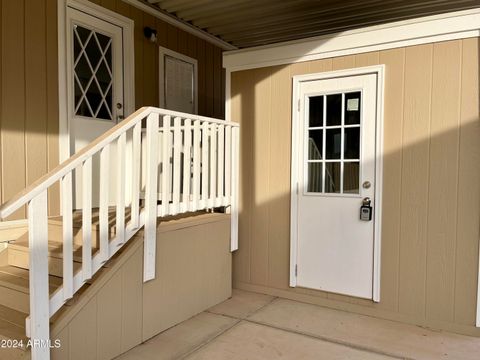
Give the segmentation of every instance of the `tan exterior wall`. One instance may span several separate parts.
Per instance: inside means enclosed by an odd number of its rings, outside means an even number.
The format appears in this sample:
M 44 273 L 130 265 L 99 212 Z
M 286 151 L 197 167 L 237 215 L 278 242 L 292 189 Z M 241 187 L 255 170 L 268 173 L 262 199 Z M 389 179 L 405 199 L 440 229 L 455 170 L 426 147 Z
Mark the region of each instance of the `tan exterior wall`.
M 0 0 L 0 204 L 10 198 L 57 165 L 59 161 L 58 145 L 59 141 L 58 92 L 57 0 Z M 224 72 L 221 65 L 222 55 L 221 49 L 137 9 L 120 0 L 96 0 L 92 2 L 135 20 L 135 88 L 136 108 L 146 105 L 158 106 L 158 52 L 157 45 L 172 49 L 198 60 L 198 110 L 200 115 L 224 118 Z M 156 28 L 158 32 L 158 45 L 149 43 L 142 34 L 145 26 Z M 50 194 L 50 214 L 59 214 L 58 190 L 54 189 Z M 12 215 L 11 219 L 25 218 L 25 210 L 23 209 Z
M 473 38 L 307 62 L 242 71 L 232 73 L 232 120 L 241 122 L 241 164 L 239 249 L 234 256 L 234 286 L 390 319 L 480 336 L 479 329 L 474 328 L 476 307 L 480 205 L 479 45 L 478 38 Z M 345 296 L 298 288 L 289 288 L 291 116 L 292 76 L 376 64 L 386 64 L 384 139 L 384 173 L 381 270 L 381 300 L 378 304 Z
M 61 347 L 52 351 L 52 359 L 70 360 L 79 359 L 97 360 L 104 359 L 112 359 L 162 331 L 175 325 L 223 301 L 231 296 L 230 216 L 223 214 L 208 214 L 177 220 L 162 222 L 157 226 L 157 249 L 156 278 L 143 284 L 143 236 L 140 232 L 123 251 L 119 257 L 108 263 L 108 269 L 98 276 L 74 303 L 61 309 L 60 314 L 54 316 L 51 332 L 51 340 L 61 340 Z

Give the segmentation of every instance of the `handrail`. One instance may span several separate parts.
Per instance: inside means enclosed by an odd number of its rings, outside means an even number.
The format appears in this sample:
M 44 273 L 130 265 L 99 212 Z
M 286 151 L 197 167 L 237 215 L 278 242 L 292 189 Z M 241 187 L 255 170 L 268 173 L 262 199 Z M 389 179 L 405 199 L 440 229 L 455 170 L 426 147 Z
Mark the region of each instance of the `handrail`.
M 129 116 L 124 120 L 93 141 L 85 147 L 44 175 L 0 206 L 0 219 L 4 219 L 10 215 L 60 179 L 111 142 L 124 132 L 130 129 L 149 114 L 154 113 L 176 117 L 180 117 L 220 124 L 238 127 L 239 123 L 230 122 L 186 113 L 167 110 L 162 109 L 161 113 L 158 108 L 150 107 L 142 107 Z

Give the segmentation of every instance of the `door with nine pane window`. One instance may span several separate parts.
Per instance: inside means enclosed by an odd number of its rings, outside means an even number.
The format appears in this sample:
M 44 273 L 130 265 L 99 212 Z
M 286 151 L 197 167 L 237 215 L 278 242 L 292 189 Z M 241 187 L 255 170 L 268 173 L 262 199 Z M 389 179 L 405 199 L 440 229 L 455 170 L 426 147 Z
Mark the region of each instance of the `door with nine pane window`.
M 360 210 L 363 205 L 375 212 L 376 86 L 376 74 L 332 78 L 300 82 L 299 95 L 298 138 L 297 151 L 298 160 L 297 239 L 297 270 L 296 285 L 303 287 L 364 298 L 372 299 L 373 290 L 374 218 L 360 220 Z
M 67 8 L 67 57 L 68 107 L 70 142 L 70 154 L 74 154 L 118 123 L 124 116 L 124 85 L 123 76 L 124 72 L 123 55 L 122 28 L 118 26 L 93 15 L 68 7 Z M 99 193 L 99 159 L 94 157 L 92 167 L 92 195 L 93 207 L 98 203 Z M 76 176 L 75 208 L 81 208 L 81 188 L 78 184 L 80 179 L 80 170 Z M 110 152 L 111 163 L 114 163 L 115 155 L 115 150 L 113 146 Z M 115 193 L 111 191 L 110 201 Z

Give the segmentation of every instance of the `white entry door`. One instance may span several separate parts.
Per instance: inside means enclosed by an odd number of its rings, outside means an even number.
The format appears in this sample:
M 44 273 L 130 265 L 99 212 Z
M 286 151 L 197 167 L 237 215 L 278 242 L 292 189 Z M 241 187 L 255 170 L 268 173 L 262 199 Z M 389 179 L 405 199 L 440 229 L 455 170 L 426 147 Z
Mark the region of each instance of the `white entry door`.
M 377 74 L 330 78 L 301 82 L 299 89 L 298 144 L 294 145 L 294 156 L 297 156 L 298 186 L 296 217 L 297 228 L 296 281 L 297 286 L 369 299 L 373 299 L 374 243 L 374 213 L 376 209 L 375 189 L 376 183 L 376 142 Z M 360 216 L 361 206 L 365 204 L 363 221 Z M 371 219 L 367 216 L 371 205 Z
M 67 37 L 67 53 L 68 105 L 70 141 L 70 154 L 74 154 L 118 123 L 124 116 L 124 74 L 122 32 L 121 27 L 84 12 L 68 7 L 67 12 L 67 29 L 69 33 Z M 93 178 L 92 201 L 94 206 L 98 203 L 99 175 L 99 159 L 93 158 Z M 80 181 L 76 181 L 75 207 L 80 208 L 81 193 L 78 185 Z M 112 164 L 115 157 L 115 150 L 111 149 Z M 80 179 L 78 173 L 75 179 Z

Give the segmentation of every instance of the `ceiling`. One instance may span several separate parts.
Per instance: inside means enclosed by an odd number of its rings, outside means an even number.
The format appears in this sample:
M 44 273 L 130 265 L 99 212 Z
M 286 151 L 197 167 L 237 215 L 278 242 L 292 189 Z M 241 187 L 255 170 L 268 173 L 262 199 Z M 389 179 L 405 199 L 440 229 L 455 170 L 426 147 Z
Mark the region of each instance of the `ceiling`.
M 369 25 L 381 24 L 388 22 L 458 10 L 480 7 L 480 0 L 295 0 L 147 0 L 150 4 L 223 40 L 239 48 L 243 48 L 262 45 L 338 32 Z

